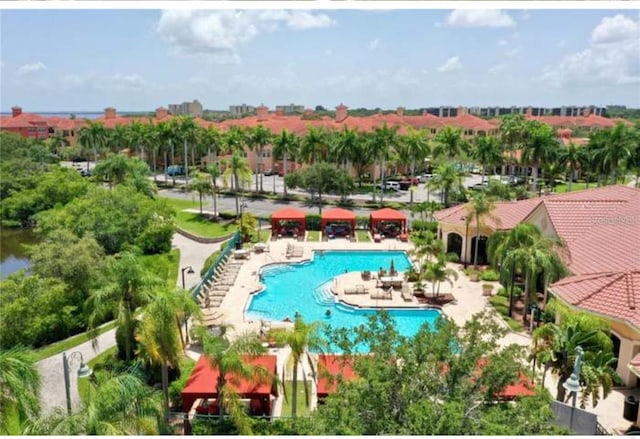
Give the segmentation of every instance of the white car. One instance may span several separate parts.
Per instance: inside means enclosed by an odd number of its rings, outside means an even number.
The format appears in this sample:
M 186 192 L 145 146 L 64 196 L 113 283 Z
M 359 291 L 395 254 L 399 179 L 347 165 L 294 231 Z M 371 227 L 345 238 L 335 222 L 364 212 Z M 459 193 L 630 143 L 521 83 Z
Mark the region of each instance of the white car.
M 384 189 L 387 190 L 393 190 L 398 191 L 400 190 L 400 186 L 399 182 L 393 181 L 387 181 L 386 183 L 385 181 Z M 383 185 L 379 184 L 377 186 L 378 189 L 381 189 Z
M 425 183 L 430 180 L 433 176 L 433 174 L 421 174 L 419 178 L 421 183 Z

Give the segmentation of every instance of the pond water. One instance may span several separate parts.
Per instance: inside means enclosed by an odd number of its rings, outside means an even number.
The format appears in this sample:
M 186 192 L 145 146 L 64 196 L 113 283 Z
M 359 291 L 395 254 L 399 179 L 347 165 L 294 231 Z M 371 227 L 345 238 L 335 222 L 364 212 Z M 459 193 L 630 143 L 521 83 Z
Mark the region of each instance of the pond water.
M 36 244 L 39 240 L 31 229 L 14 229 L 0 228 L 0 279 L 4 279 L 9 275 L 21 269 L 28 269 L 30 266 L 30 261 L 22 244 Z

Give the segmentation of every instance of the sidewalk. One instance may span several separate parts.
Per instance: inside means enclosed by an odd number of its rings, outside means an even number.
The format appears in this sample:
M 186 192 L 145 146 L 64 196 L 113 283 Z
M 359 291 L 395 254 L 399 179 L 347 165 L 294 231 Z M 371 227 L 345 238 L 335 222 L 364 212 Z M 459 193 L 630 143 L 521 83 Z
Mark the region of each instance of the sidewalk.
M 58 407 L 66 410 L 66 400 L 62 354 L 56 354 L 37 363 L 37 367 L 41 378 L 41 386 L 40 397 L 42 412 L 46 414 L 51 412 Z M 200 244 L 176 233 L 172 241 L 173 247 L 180 250 L 180 268 L 191 266 L 194 270 L 194 274 L 188 274 L 185 269 L 185 283 L 188 288 L 198 283 L 200 279 L 200 271 L 209 255 L 220 248 L 220 243 L 210 244 Z M 91 341 L 78 345 L 68 352 L 68 356 L 73 352 L 81 352 L 85 364 L 101 353 L 115 345 L 115 328 L 97 336 L 97 349 L 93 349 Z M 76 373 L 81 363 L 75 354 L 70 364 L 70 392 L 73 410 L 79 407 L 80 400 L 77 387 Z M 179 270 L 176 285 L 182 287 L 182 280 Z

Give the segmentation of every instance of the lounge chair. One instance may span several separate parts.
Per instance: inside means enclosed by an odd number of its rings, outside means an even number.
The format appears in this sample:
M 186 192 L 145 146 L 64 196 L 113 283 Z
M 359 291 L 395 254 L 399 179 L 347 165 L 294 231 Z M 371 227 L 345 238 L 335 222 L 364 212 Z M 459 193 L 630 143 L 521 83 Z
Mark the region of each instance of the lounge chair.
M 371 299 L 376 300 L 391 300 L 392 296 L 391 291 L 386 290 L 382 289 L 377 289 L 371 293 Z
M 380 234 L 376 233 L 377 234 L 374 234 L 373 238 L 374 242 L 379 243 L 382 241 L 382 236 Z
M 361 284 L 356 286 L 355 288 L 356 294 L 368 294 L 369 290 L 362 285 Z

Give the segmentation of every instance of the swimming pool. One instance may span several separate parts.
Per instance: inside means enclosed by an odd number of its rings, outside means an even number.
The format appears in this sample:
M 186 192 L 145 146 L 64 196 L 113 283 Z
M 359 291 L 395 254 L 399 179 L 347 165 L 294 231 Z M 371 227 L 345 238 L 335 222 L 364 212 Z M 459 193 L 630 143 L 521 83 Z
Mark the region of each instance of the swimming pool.
M 392 260 L 396 269 L 400 272 L 408 270 L 411 264 L 405 253 L 401 251 L 316 251 L 311 261 L 293 264 L 276 264 L 265 267 L 261 272 L 262 283 L 266 286 L 264 290 L 253 295 L 246 310 L 246 316 L 251 319 L 259 319 L 281 321 L 287 317 L 292 319 L 298 311 L 306 322 L 321 321 L 335 328 L 353 328 L 367 322 L 367 316 L 375 313 L 375 309 L 362 309 L 335 302 L 334 297 L 330 290 L 336 276 L 352 271 L 361 271 L 368 270 L 375 272 L 381 267 L 388 270 Z M 441 313 L 436 309 L 388 309 L 401 335 L 408 336 L 414 335 L 425 321 L 432 325 Z M 330 316 L 325 315 L 327 310 L 331 311 Z

